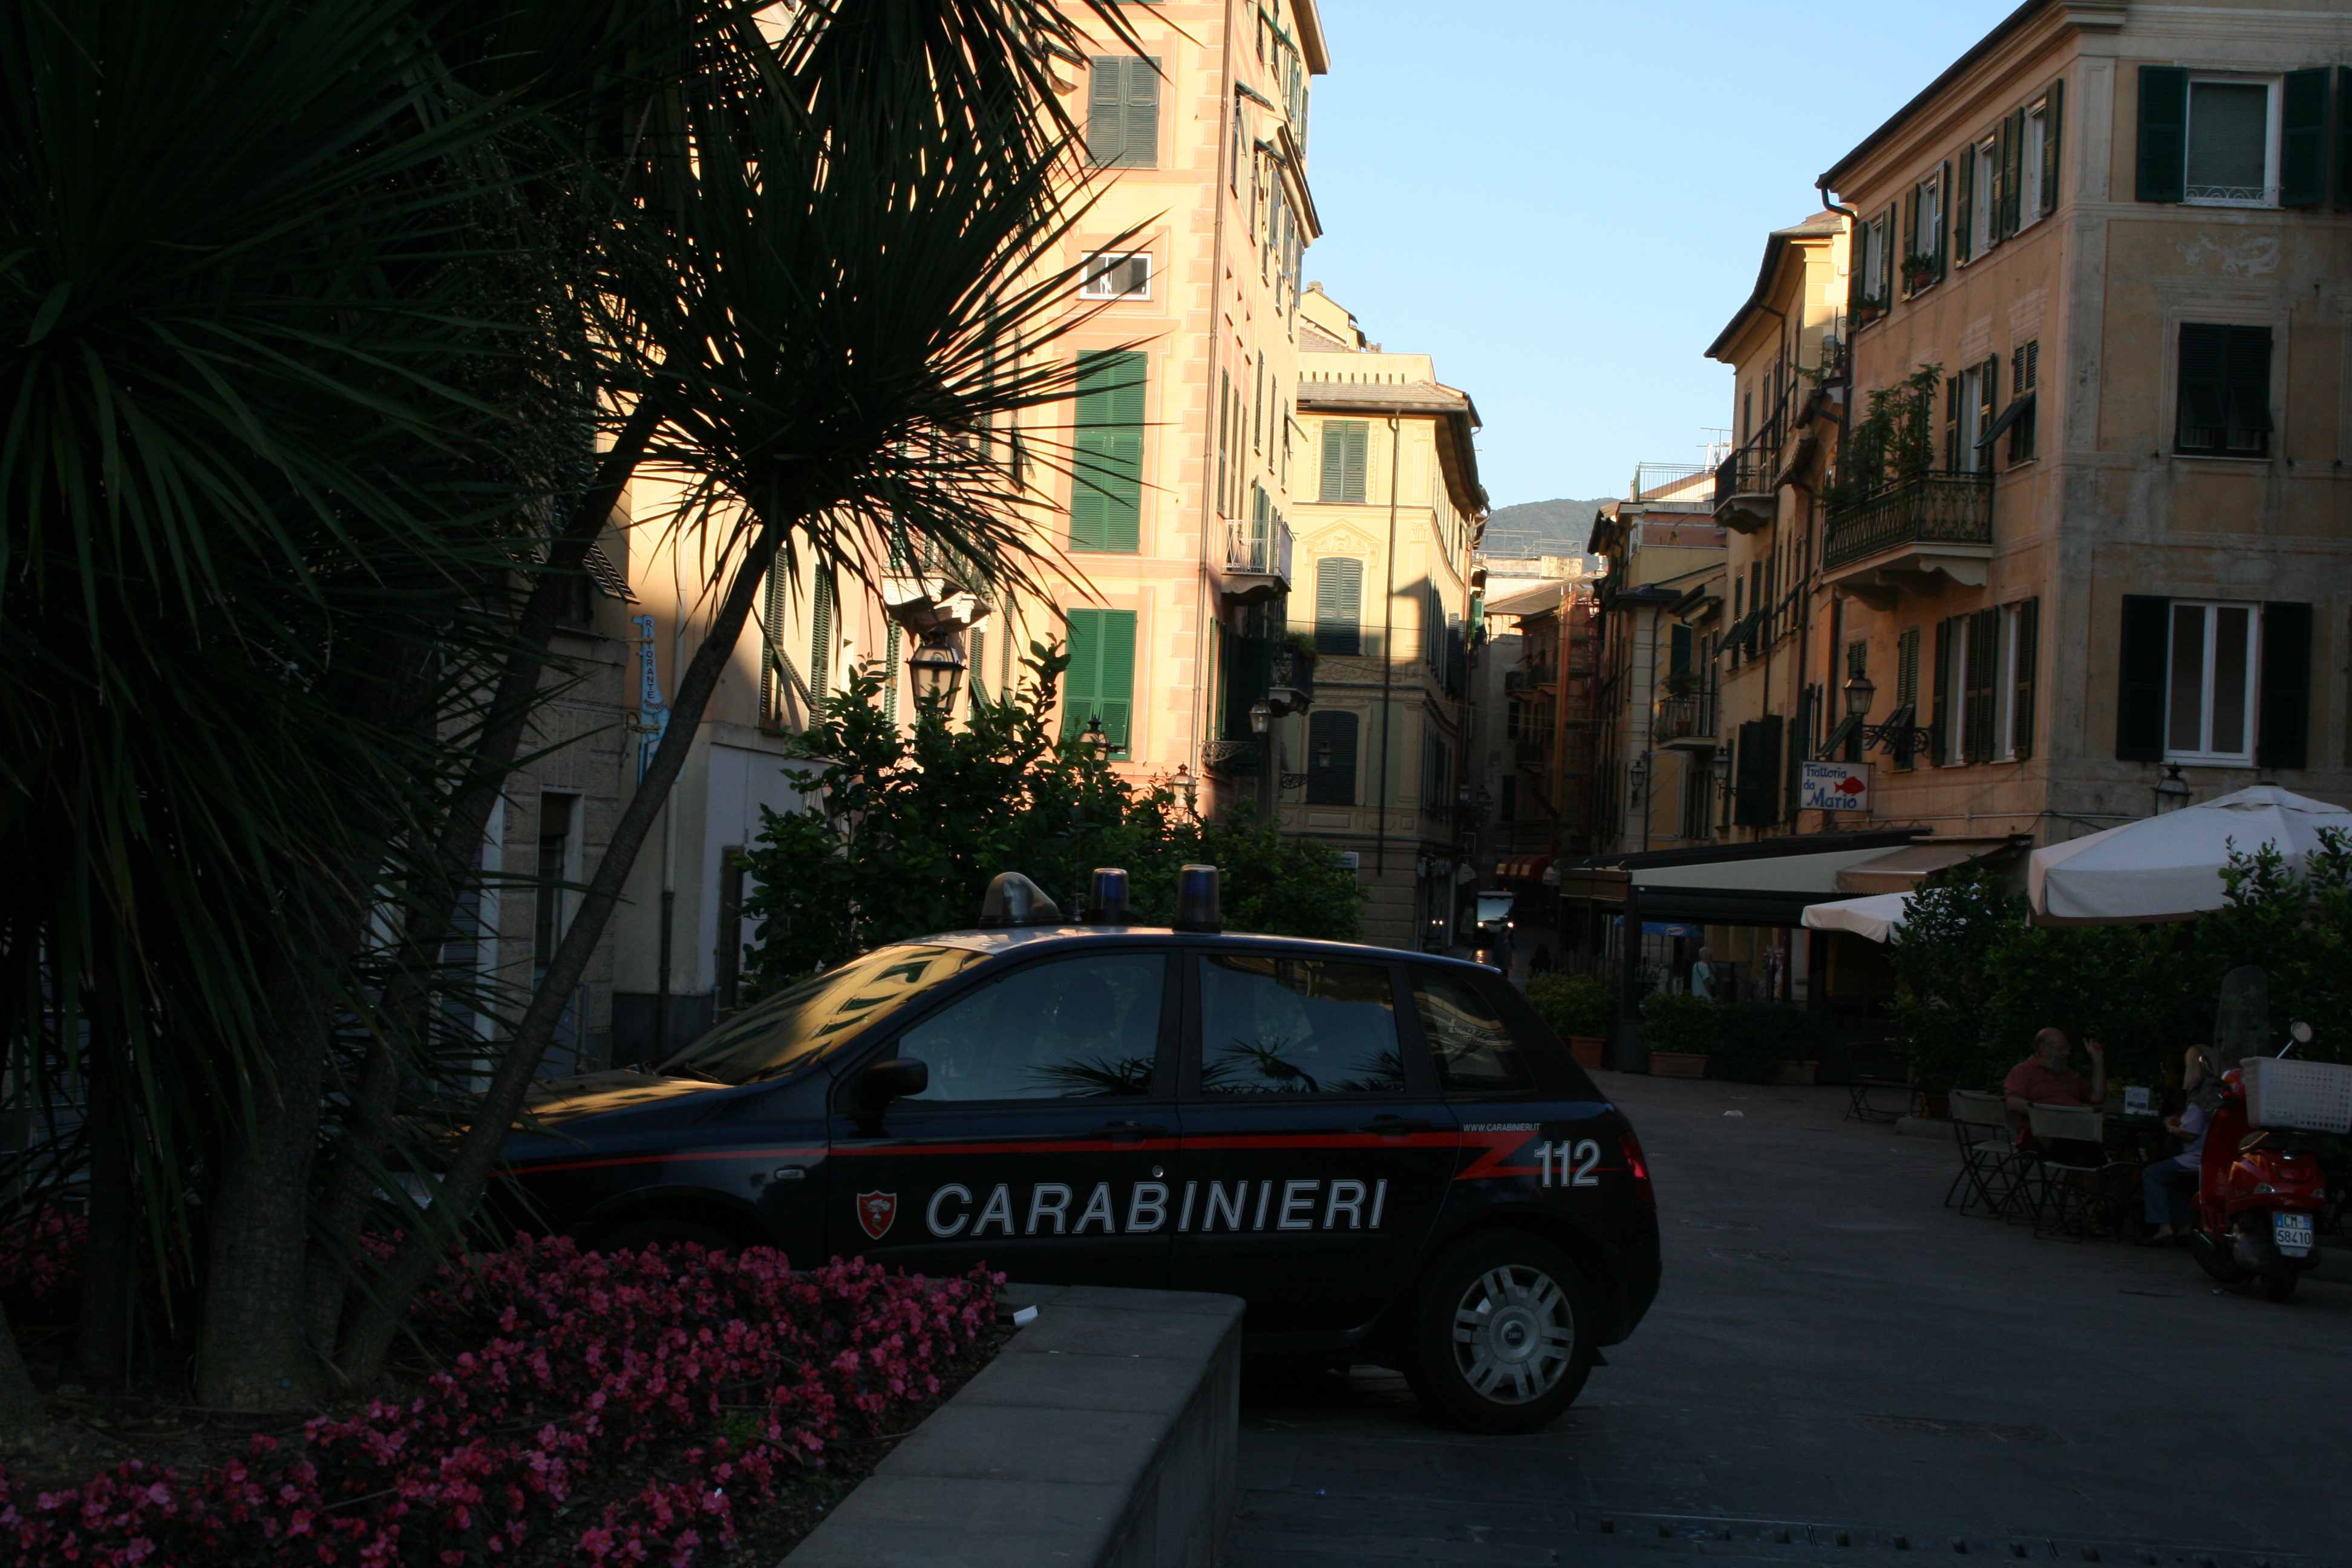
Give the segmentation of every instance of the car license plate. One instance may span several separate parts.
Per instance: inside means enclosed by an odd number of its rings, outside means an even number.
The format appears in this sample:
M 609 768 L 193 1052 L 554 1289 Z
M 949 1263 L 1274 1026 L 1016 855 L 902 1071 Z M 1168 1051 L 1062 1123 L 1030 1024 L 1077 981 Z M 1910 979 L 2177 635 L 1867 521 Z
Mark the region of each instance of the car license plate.
M 2312 1250 L 2315 1234 L 2312 1216 L 2305 1214 L 2274 1213 L 2273 1216 L 2274 1244 L 2281 1255 L 2297 1258 L 2307 1256 Z

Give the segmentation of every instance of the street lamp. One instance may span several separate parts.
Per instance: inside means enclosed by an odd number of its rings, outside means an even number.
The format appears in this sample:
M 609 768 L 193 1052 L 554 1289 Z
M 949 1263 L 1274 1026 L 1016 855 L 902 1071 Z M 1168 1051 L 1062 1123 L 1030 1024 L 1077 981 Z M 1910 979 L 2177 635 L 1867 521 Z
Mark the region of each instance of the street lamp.
M 1080 737 L 1081 743 L 1090 749 L 1097 759 L 1107 763 L 1114 748 L 1114 743 L 1104 730 L 1100 717 L 1097 715 L 1090 718 Z
M 1649 758 L 1646 752 L 1632 763 L 1630 773 L 1630 801 L 1640 802 L 1650 773 Z
M 1714 748 L 1711 767 L 1714 779 L 1718 789 L 1727 784 L 1730 772 L 1730 752 L 1727 746 L 1719 744 Z
M 1274 710 L 1267 700 L 1261 699 L 1253 703 L 1247 713 L 1253 732 L 1262 741 L 1263 756 L 1261 762 L 1259 791 L 1259 806 L 1262 816 L 1271 821 L 1275 814 L 1276 758 L 1275 753 L 1275 739 L 1272 730 Z
M 1874 698 L 1875 687 L 1865 675 L 1858 671 L 1844 683 L 1843 690 L 1848 715 L 1857 721 L 1866 719 Z
M 2181 763 L 2174 763 L 2166 765 L 2161 777 L 2153 789 L 2155 815 L 2160 815 L 2189 803 L 2191 792 L 2182 774 Z
M 950 632 L 941 627 L 924 634 L 921 644 L 908 658 L 919 701 L 935 700 L 943 708 L 951 707 L 967 666 Z

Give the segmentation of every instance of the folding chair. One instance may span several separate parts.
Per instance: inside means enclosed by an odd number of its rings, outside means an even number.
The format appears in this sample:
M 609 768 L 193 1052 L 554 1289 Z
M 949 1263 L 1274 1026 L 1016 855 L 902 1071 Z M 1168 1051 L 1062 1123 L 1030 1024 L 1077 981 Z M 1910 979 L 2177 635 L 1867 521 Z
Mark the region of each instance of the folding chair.
M 2058 1233 L 2080 1240 L 2091 1217 L 2091 1199 L 2095 1195 L 2098 1174 L 2105 1167 L 2103 1113 L 2085 1108 L 2035 1105 L 2029 1107 L 2029 1123 L 2035 1147 L 2030 1153 L 2028 1196 L 2032 1210 L 2035 1237 Z
M 1959 1169 L 1948 1188 L 1944 1204 L 1951 1207 L 1957 1194 L 1958 1212 L 1965 1214 L 1980 1202 L 1988 1214 L 2006 1217 L 2019 1203 L 2021 1161 L 2001 1094 L 1953 1089 L 1948 1097 L 1959 1158 Z

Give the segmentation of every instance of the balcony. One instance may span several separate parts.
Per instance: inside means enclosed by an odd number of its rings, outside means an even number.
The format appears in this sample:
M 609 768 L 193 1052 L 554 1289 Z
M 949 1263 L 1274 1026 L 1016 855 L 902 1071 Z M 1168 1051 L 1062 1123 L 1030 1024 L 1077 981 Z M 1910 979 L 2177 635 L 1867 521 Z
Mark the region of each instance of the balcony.
M 1271 514 L 1252 519 L 1235 520 L 1229 523 L 1219 590 L 1230 605 L 1255 605 L 1287 593 L 1291 583 L 1294 540 L 1293 531 L 1283 518 Z
M 1654 706 L 1652 733 L 1653 742 L 1664 746 L 1711 751 L 1717 742 L 1717 692 L 1708 690 L 1685 695 L 1660 696 Z
M 1299 713 L 1313 706 L 1317 657 L 1311 650 L 1286 639 L 1271 648 L 1268 665 L 1267 699 L 1277 714 Z
M 1823 580 L 1844 588 L 1875 609 L 1888 609 L 1903 593 L 1935 594 L 1950 585 L 1981 586 L 1987 582 L 1992 546 L 1992 475 L 1989 472 L 1931 471 L 1893 482 L 1859 500 L 1832 506 L 1827 512 L 1822 546 Z
M 1736 531 L 1748 534 L 1771 524 L 1778 507 L 1773 481 L 1777 469 L 1779 440 L 1774 437 L 1769 448 L 1763 437 L 1728 454 L 1715 468 L 1714 507 L 1717 521 Z

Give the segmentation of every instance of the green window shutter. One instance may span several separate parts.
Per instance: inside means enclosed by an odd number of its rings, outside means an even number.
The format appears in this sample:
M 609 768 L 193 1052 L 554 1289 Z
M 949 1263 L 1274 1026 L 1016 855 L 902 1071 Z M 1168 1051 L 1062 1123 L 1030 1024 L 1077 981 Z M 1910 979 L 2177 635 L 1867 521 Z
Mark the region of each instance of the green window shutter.
M 2234 453 L 2266 455 L 2273 426 L 2270 413 L 2272 330 L 2265 326 L 2237 326 L 2228 329 L 2225 404 L 2228 434 L 2227 449 Z
M 2222 451 L 2226 442 L 2226 411 L 2229 327 L 2187 322 L 2180 327 L 2179 345 L 2179 375 L 2176 402 L 2175 451 L 2195 453 Z
M 2339 205 L 2352 206 L 2352 66 L 2339 66 L 2336 69 L 2337 131 L 2336 153 L 2336 201 Z
M 1157 167 L 1157 139 L 1160 80 L 1158 58 L 1146 57 L 1127 58 L 1124 132 L 1126 144 L 1121 166 L 1145 168 Z
M 2122 600 L 2117 727 L 2116 755 L 2119 761 L 2154 763 L 2162 759 L 2166 712 L 2166 685 L 2170 614 L 2169 600 L 2157 596 L 2126 595 Z
M 2179 203 L 2185 196 L 2187 115 L 2189 70 L 2178 67 L 2141 66 L 2138 72 L 2137 142 L 2136 165 L 2136 199 L 2145 202 Z
M 2306 766 L 2312 676 L 2313 605 L 2273 602 L 2263 606 L 2261 625 L 2262 652 L 2255 759 L 2258 769 L 2300 769 Z
M 1079 361 L 1070 519 L 1070 548 L 1080 551 L 1134 552 L 1139 548 L 1141 443 L 1148 355 L 1139 351 L 1083 353 Z
M 1933 763 L 1939 767 L 1948 764 L 1953 753 L 1957 730 L 1950 700 L 1951 620 L 1948 618 L 1937 623 L 1934 661 L 1934 721 L 1931 727 L 1931 751 Z
M 1119 163 L 1125 142 L 1124 78 L 1125 56 L 1092 57 L 1089 62 L 1089 96 L 1087 132 L 1087 153 L 1091 161 L 1097 165 L 1112 165 Z
M 1907 280 L 1902 278 L 1902 270 L 1910 257 L 1918 253 L 1918 198 L 1916 184 L 1912 184 L 1906 192 L 1903 200 L 1903 216 L 1901 250 L 1890 269 L 1890 275 L 1898 279 L 1898 286 L 1908 292 Z
M 1357 786 L 1360 717 L 1354 712 L 1318 709 L 1310 715 L 1308 729 L 1307 803 L 1351 806 L 1358 804 Z
M 2003 235 L 2014 235 L 2021 226 L 2022 168 L 2024 150 L 2026 109 L 2019 108 L 2009 119 L 2002 201 L 1997 218 Z
M 1324 501 L 1360 502 L 1365 500 L 1369 425 L 1362 421 L 1326 421 L 1323 426 L 1322 466 L 1318 499 Z
M 1346 450 L 1346 466 L 1343 477 L 1344 499 L 1359 502 L 1366 500 L 1370 426 L 1363 421 L 1350 424 Z
M 1061 739 L 1073 740 L 1084 731 L 1089 720 L 1099 713 L 1098 700 L 1101 656 L 1101 610 L 1077 609 L 1066 613 L 1068 666 L 1064 676 Z
M 1967 261 L 1972 258 L 1972 218 L 1975 195 L 1974 178 L 1978 144 L 1972 141 L 1963 153 L 1958 164 L 1956 201 L 1953 216 L 1954 250 L 1957 260 Z
M 1938 187 L 1937 231 L 1933 237 L 1936 277 L 1939 281 L 1948 276 L 1950 250 L 1948 237 L 1950 226 L 1953 178 L 1951 163 L 1948 159 L 1941 166 L 1937 176 Z
M 2010 121 L 2005 117 L 1996 124 L 1990 171 L 1990 189 L 1979 195 L 1989 204 L 1987 250 L 2000 244 L 2004 233 L 2001 223 L 2004 200 L 2009 183 L 2007 174 L 2009 164 Z
M 2018 607 L 2017 651 L 2013 692 L 2013 735 L 2014 755 L 2021 760 L 2032 754 L 2035 722 L 2036 680 L 2038 658 L 2038 598 L 2028 598 Z
M 985 626 L 973 626 L 968 636 L 968 672 L 966 678 L 966 689 L 971 711 L 979 711 L 989 701 L 988 685 L 985 678 L 988 635 Z
M 1676 624 L 1671 629 L 1670 673 L 1676 676 L 1691 674 L 1693 648 L 1693 629 L 1686 625 Z
M 2291 71 L 2284 76 L 2281 151 L 2281 205 L 2286 207 L 2318 206 L 2326 195 L 2327 70 L 2325 67 Z
M 783 605 L 782 574 L 779 566 L 772 565 L 764 584 L 761 617 L 762 647 L 759 719 L 763 725 L 778 721 L 781 716 L 781 682 L 778 663 Z
M 2045 107 L 2042 179 L 2042 202 L 2043 212 L 2054 212 L 2058 206 L 2062 160 L 2060 154 L 2063 118 L 2064 81 L 2061 79 L 2053 81 L 2048 90 Z
M 886 721 L 895 725 L 899 712 L 898 692 L 900 657 L 900 629 L 895 623 L 887 627 L 883 678 L 883 704 Z
M 814 701 L 821 705 L 830 697 L 835 649 L 834 621 L 834 592 L 831 577 L 821 573 L 815 580 L 811 616 L 811 658 L 810 686 Z
M 1360 560 L 1330 558 L 1317 562 L 1315 639 L 1317 652 L 1358 656 L 1362 650 L 1360 620 L 1363 563 Z

